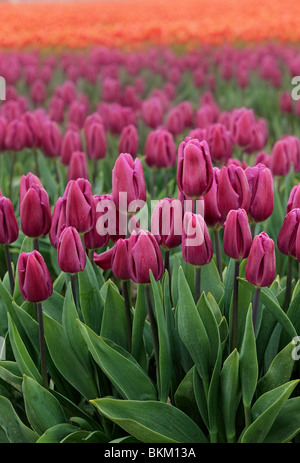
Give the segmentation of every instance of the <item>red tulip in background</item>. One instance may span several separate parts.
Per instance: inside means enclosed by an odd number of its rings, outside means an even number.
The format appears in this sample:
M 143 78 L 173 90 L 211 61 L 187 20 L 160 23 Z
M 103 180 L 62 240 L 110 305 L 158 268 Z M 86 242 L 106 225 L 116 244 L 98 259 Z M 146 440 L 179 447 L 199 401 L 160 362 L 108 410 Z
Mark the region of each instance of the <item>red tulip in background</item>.
M 138 152 L 139 142 L 139 137 L 137 129 L 133 124 L 130 124 L 130 125 L 123 128 L 120 138 L 119 145 L 119 153 L 128 153 L 132 155 L 134 157 L 136 156 Z
M 49 231 L 49 238 L 51 245 L 55 248 L 57 248 L 59 237 L 63 228 L 66 226 L 66 201 L 63 197 L 59 197 L 55 204 L 52 217 L 50 230 Z
M 224 232 L 223 245 L 225 254 L 232 258 L 232 259 L 239 260 L 246 258 L 248 256 L 252 241 L 251 233 L 249 225 L 247 213 L 244 209 L 238 209 L 229 211 L 224 226 Z
M 154 209 L 151 220 L 151 231 L 155 238 L 159 246 L 165 250 L 169 250 L 178 246 L 181 244 L 182 220 L 182 206 L 180 201 L 175 199 L 165 198 L 157 202 Z
M 155 130 L 150 132 L 146 140 L 144 149 L 145 159 L 146 164 L 150 167 L 162 168 L 166 168 L 173 167 L 176 163 L 176 145 L 173 138 L 172 134 L 167 130 L 163 128 L 159 128 Z
M 75 151 L 82 151 L 82 144 L 80 134 L 77 129 L 71 129 L 71 128 L 66 131 L 62 141 L 61 152 L 61 160 L 62 164 L 67 165 L 69 164 L 71 157 L 72 153 Z
M 102 122 L 96 121 L 90 121 L 85 127 L 84 133 L 85 133 L 86 144 L 86 148 L 87 154 L 90 159 L 95 159 L 95 160 L 104 158 L 106 154 L 107 145 L 105 128 Z
M 283 254 L 292 256 L 300 261 L 300 232 L 299 228 L 300 220 L 300 208 L 296 208 L 288 212 L 284 220 L 281 228 L 278 235 L 277 240 L 277 245 L 279 249 Z
M 62 139 L 63 138 L 61 132 L 57 123 L 53 121 L 47 120 L 42 124 L 41 131 L 41 147 L 46 157 L 51 157 L 49 158 L 58 157 L 61 155 Z
M 250 201 L 251 197 L 249 185 L 245 171 L 240 167 L 232 164 L 227 167 L 223 166 L 220 171 L 218 189 L 218 207 L 221 215 L 225 218 L 230 210 L 240 209 L 238 208 L 244 209 L 248 213 L 250 205 Z
M 18 237 L 19 233 L 19 228 L 12 203 L 11 203 L 10 199 L 0 195 L 0 244 L 10 244 L 16 241 Z
M 191 212 L 186 212 L 183 221 L 182 244 L 182 254 L 185 261 L 191 265 L 200 266 L 206 265 L 211 261 L 213 254 L 213 248 L 212 243 L 204 218 L 199 214 L 195 214 Z
M 163 270 L 163 262 L 162 255 L 156 240 L 150 232 L 146 230 L 141 230 L 137 233 L 133 230 L 128 243 L 128 262 L 130 278 L 137 283 L 150 283 L 150 270 L 152 271 L 154 279 L 158 280 L 161 278 Z
M 224 219 L 221 214 L 218 207 L 218 187 L 219 181 L 220 169 L 214 166 L 213 171 L 213 183 L 211 189 L 205 194 L 203 198 L 204 202 L 204 215 L 205 221 L 208 227 L 213 229 L 217 229 L 222 228 L 224 223 Z
M 30 173 L 26 176 L 22 176 L 20 184 L 19 205 L 21 228 L 24 234 L 30 237 L 35 238 L 41 237 L 47 235 L 51 226 L 51 213 L 49 197 L 46 191 L 42 186 L 41 183 L 37 177 Z
M 35 250 L 29 253 L 21 253 L 18 262 L 18 278 L 20 291 L 23 298 L 28 301 L 34 303 L 43 301 L 47 299 L 52 295 L 53 289 L 52 280 L 48 269 L 43 257 L 38 251 Z
M 66 217 L 66 226 L 73 226 L 81 235 L 91 230 L 95 222 L 95 205 L 91 186 L 88 180 L 81 178 L 78 179 L 69 181 L 65 190 L 63 198 L 66 202 L 66 207 L 65 211 Z
M 68 181 L 72 180 L 76 180 L 79 178 L 83 178 L 88 179 L 89 176 L 88 169 L 87 161 L 85 153 L 80 151 L 74 151 L 71 156 L 70 161 L 68 167 L 68 172 L 67 177 Z
M 99 229 L 100 227 L 98 223 L 98 219 L 105 214 L 105 206 L 103 212 L 99 207 L 104 200 L 108 200 L 112 201 L 112 195 L 93 195 L 94 200 L 96 213 L 95 216 L 95 222 L 93 228 L 89 232 L 85 233 L 84 238 L 85 244 L 87 249 L 93 250 L 104 247 L 107 245 L 110 237 L 106 230 Z
M 250 250 L 245 269 L 245 276 L 249 282 L 258 287 L 262 287 L 269 286 L 273 281 L 276 275 L 276 270 L 275 247 L 274 242 L 265 232 L 261 232 L 260 234 L 254 237 Z
M 59 238 L 58 242 L 57 251 L 57 258 L 58 264 L 61 270 L 68 273 L 73 274 L 83 271 L 85 267 L 86 263 L 86 253 L 83 246 L 80 235 L 74 227 L 65 227 L 62 231 Z
M 274 194 L 273 177 L 270 169 L 262 164 L 258 164 L 255 166 L 246 168 L 245 172 L 248 182 L 250 190 L 250 203 L 249 216 L 251 221 L 256 222 L 261 222 L 270 217 L 273 211 L 274 203 Z
M 95 264 L 104 270 L 112 269 L 113 275 L 117 278 L 125 281 L 130 279 L 131 275 L 129 269 L 129 250 L 128 252 L 130 238 L 121 239 L 120 237 L 113 247 L 106 251 L 98 255 L 99 254 L 94 253 L 94 260 Z

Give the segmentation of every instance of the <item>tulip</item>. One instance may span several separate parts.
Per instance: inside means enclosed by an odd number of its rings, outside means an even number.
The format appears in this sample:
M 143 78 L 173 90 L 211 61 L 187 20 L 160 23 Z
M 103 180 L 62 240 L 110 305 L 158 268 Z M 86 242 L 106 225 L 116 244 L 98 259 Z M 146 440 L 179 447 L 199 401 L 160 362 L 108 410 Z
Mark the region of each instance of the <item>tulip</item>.
M 281 93 L 279 99 L 279 107 L 281 112 L 284 113 L 288 114 L 293 112 L 293 100 L 290 92 L 288 91 L 284 91 L 286 92 Z
M 166 168 L 173 167 L 176 163 L 176 145 L 172 135 L 167 129 L 161 128 L 150 132 L 146 140 L 145 147 L 145 160 L 146 164 L 150 167 L 162 168 Z
M 250 189 L 245 171 L 241 167 L 231 164 L 227 167 L 223 166 L 220 171 L 218 190 L 218 207 L 221 214 L 225 218 L 230 210 L 243 209 L 248 213 L 250 205 Z
M 300 171 L 300 140 L 299 138 L 295 136 L 289 135 L 282 138 L 288 143 L 288 148 L 289 158 L 292 165 L 293 163 L 294 171 L 296 173 Z
M 138 154 L 139 138 L 137 128 L 132 124 L 130 124 L 130 125 L 123 128 L 120 139 L 119 144 L 119 153 L 128 153 L 132 155 L 132 157 L 134 157 Z
M 128 262 L 130 275 L 131 279 L 137 283 L 150 283 L 150 276 L 149 271 L 151 270 L 156 281 L 161 278 L 163 270 L 163 262 L 162 255 L 156 240 L 150 232 L 145 230 L 140 230 L 137 234 L 134 230 L 130 237 L 128 245 Z
M 34 182 L 27 190 L 26 193 L 20 191 L 20 218 L 21 228 L 24 234 L 35 239 L 47 235 L 50 229 L 51 223 L 51 212 L 49 198 L 45 189 Z
M 258 164 L 253 167 L 248 167 L 245 171 L 250 190 L 250 202 L 249 215 L 250 221 L 255 223 L 264 221 L 272 215 L 274 204 L 274 194 L 273 177 L 270 169 L 261 164 Z
M 65 134 L 62 141 L 61 152 L 61 160 L 62 164 L 67 165 L 69 164 L 71 157 L 72 153 L 75 151 L 82 151 L 82 146 L 81 139 L 80 135 L 78 131 L 74 129 L 68 129 Z
M 28 174 L 21 177 L 19 191 L 19 203 L 20 205 L 29 188 L 36 184 L 37 185 L 42 188 L 44 187 L 38 177 L 30 172 Z
M 52 295 L 53 289 L 50 273 L 42 256 L 38 251 L 34 250 L 29 253 L 22 252 L 19 258 L 18 265 L 18 272 L 19 286 L 22 297 L 26 300 L 34 303 L 43 301 L 47 299 Z
M 74 124 L 80 129 L 82 128 L 86 117 L 86 108 L 84 104 L 78 101 L 73 101 L 70 106 L 69 108 L 68 115 L 68 122 Z
M 286 213 L 289 213 L 292 209 L 299 208 L 300 208 L 300 182 L 299 184 L 294 186 L 291 191 L 289 196 L 286 211 Z
M 77 230 L 79 234 L 83 234 L 91 230 L 95 222 L 95 205 L 91 186 L 88 180 L 81 178 L 69 181 L 65 190 L 63 198 L 66 200 L 66 226 L 73 226 Z
M 19 151 L 25 148 L 27 140 L 27 134 L 26 127 L 25 123 L 21 120 L 16 119 L 7 124 L 5 140 L 5 145 L 6 149 L 14 151 Z
M 105 128 L 103 124 L 98 122 L 90 122 L 86 127 L 85 132 L 86 146 L 87 154 L 90 159 L 95 159 L 95 160 L 104 158 L 106 154 L 107 145 Z
M 225 161 L 232 156 L 233 151 L 233 147 L 231 137 L 229 130 L 227 130 L 225 126 L 219 123 L 216 123 L 209 126 L 206 131 L 206 135 L 205 139 L 209 146 L 211 157 L 214 162 L 219 161 Z
M 1 116 L 0 117 L 0 151 L 4 151 L 5 149 L 5 141 L 7 126 L 7 122 L 5 118 Z
M 143 105 L 142 103 L 141 115 L 143 120 L 147 126 L 153 129 L 155 129 L 162 124 L 163 120 L 163 107 L 161 102 L 159 98 L 157 97 L 152 97 L 147 100 L 144 100 Z
M 49 231 L 49 238 L 51 245 L 55 248 L 57 248 L 59 238 L 61 233 L 63 229 L 66 225 L 66 200 L 61 197 L 59 197 L 55 204 L 52 217 L 50 230 Z
M 9 277 L 12 296 L 14 292 L 14 277 L 12 267 L 11 258 L 9 250 L 9 244 L 10 244 L 17 240 L 19 233 L 19 228 L 12 204 L 9 198 L 2 196 L 0 190 L 0 242 L 4 247 L 4 251 L 6 262 L 7 269 Z
M 113 275 L 118 279 L 126 281 L 131 279 L 131 275 L 129 269 L 129 255 L 128 250 L 130 237 L 124 239 L 119 239 L 112 248 L 100 254 L 94 253 L 94 259 L 95 264 L 104 270 L 112 269 Z
M 261 164 L 262 164 L 271 169 L 271 155 L 268 154 L 264 152 L 261 152 L 256 155 L 256 156 L 254 165 Z
M 40 79 L 36 79 L 32 84 L 30 92 L 30 96 L 33 103 L 37 104 L 41 104 L 45 101 L 46 97 L 46 86 L 44 82 Z
M 139 201 L 146 202 L 146 188 L 142 163 L 137 157 L 134 161 L 130 154 L 126 153 L 121 153 L 115 163 L 112 173 L 112 190 L 113 200 L 117 208 L 124 212 L 130 213 L 135 212 L 135 207 L 129 204 L 134 201 Z M 121 199 L 120 193 L 127 193 L 127 204 L 124 199 L 124 205 L 120 203 Z
M 182 221 L 182 209 L 180 201 L 173 198 L 165 198 L 157 202 L 151 220 L 151 231 L 160 247 L 166 251 L 181 245 Z
M 185 123 L 184 120 L 183 115 L 180 108 L 178 107 L 175 107 L 171 108 L 167 115 L 166 122 L 166 127 L 169 132 L 173 134 L 172 135 L 176 136 L 182 133 L 185 127 Z
M 224 250 L 225 254 L 231 258 L 236 260 L 240 260 L 248 257 L 252 241 L 251 233 L 249 225 L 247 213 L 244 209 L 238 209 L 229 211 L 224 226 L 224 233 L 223 242 Z
M 31 148 L 37 148 L 40 144 L 40 130 L 39 121 L 35 114 L 28 111 L 22 115 L 21 119 L 24 123 L 25 124 L 26 136 L 26 147 Z
M 79 234 L 74 227 L 65 227 L 62 231 L 59 238 L 58 242 L 57 251 L 57 259 L 60 269 L 64 272 L 72 274 L 78 273 L 83 271 L 85 267 L 86 263 L 86 254 Z
M 62 139 L 63 139 L 59 127 L 56 122 L 48 120 L 42 124 L 41 131 L 41 146 L 44 153 L 46 157 L 55 158 L 53 157 L 58 157 L 61 155 Z
M 65 104 L 62 98 L 54 96 L 51 100 L 49 106 L 49 116 L 51 120 L 57 123 L 62 123 L 64 119 L 64 116 Z
M 224 219 L 219 211 L 217 197 L 218 199 L 218 190 L 220 171 L 219 167 L 213 167 L 213 181 L 211 189 L 204 195 L 204 215 L 205 221 L 208 227 L 214 229 L 218 229 L 222 228 L 224 223 Z
M 271 168 L 273 175 L 284 176 L 288 174 L 290 170 L 291 163 L 289 155 L 288 142 L 285 138 L 277 141 L 273 146 L 271 154 L 272 158 L 271 163 Z
M 106 230 L 99 229 L 97 225 L 99 218 L 105 214 L 105 211 L 100 210 L 99 206 L 103 200 L 112 200 L 112 195 L 93 195 L 94 200 L 96 213 L 95 218 L 95 223 L 91 230 L 84 235 L 85 245 L 88 250 L 93 250 L 105 247 L 108 243 L 110 237 Z M 105 210 L 105 206 L 103 209 Z
M 233 142 L 237 145 L 241 147 L 245 148 L 251 145 L 252 139 L 253 128 L 255 124 L 255 118 L 254 113 L 252 109 L 241 108 L 234 111 L 232 115 L 231 128 Z
M 206 194 L 211 188 L 213 181 L 213 169 L 208 145 L 206 141 L 198 142 L 200 140 L 187 138 L 180 143 L 178 153 L 177 178 L 177 183 L 178 187 L 186 197 L 197 198 Z
M 260 290 L 261 287 L 269 286 L 275 278 L 276 274 L 276 265 L 274 241 L 264 232 L 254 237 L 250 250 L 245 269 L 245 276 L 249 282 L 256 286 L 256 289 L 253 306 L 253 320 L 254 330 L 256 327 L 256 321 Z
M 67 177 L 68 181 L 72 180 L 76 180 L 79 178 L 83 178 L 88 179 L 89 176 L 86 156 L 84 152 L 78 151 L 74 151 L 71 156 L 70 161 L 68 167 L 68 172 Z

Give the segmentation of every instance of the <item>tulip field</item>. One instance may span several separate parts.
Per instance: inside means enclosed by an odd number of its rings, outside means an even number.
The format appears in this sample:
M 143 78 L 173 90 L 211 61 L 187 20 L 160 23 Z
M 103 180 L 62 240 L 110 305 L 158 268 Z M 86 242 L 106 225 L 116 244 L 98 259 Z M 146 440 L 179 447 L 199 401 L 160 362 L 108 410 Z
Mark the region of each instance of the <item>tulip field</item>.
M 103 2 L 59 2 L 53 7 L 46 3 L 1 4 L 0 65 L 0 443 L 99 443 L 107 449 L 139 449 L 138 444 L 171 444 L 184 449 L 183 457 L 200 443 L 300 443 L 300 52 L 295 1 L 284 15 L 281 2 L 254 2 L 243 9 L 244 23 L 236 21 L 243 3 L 231 0 L 221 15 L 221 0 L 210 2 L 189 0 L 171 5 L 165 0 L 116 0 Z M 192 14 L 201 16 L 202 28 Z M 218 8 L 218 20 L 214 20 L 213 9 Z M 258 20 L 266 17 L 264 28 Z

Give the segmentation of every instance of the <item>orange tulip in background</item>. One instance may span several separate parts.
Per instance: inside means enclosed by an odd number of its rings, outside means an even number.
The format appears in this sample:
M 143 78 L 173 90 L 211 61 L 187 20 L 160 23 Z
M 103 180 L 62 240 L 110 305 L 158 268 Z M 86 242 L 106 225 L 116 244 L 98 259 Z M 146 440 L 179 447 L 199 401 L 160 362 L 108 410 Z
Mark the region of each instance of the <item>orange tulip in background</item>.
M 93 45 L 124 47 L 138 47 L 150 44 L 159 45 L 185 44 L 196 45 L 200 43 L 217 44 L 224 42 L 260 42 L 272 39 L 283 41 L 297 42 L 300 38 L 299 17 L 299 6 L 295 0 L 251 0 L 170 0 L 119 0 L 101 1 L 89 0 L 91 1 L 61 2 L 54 3 L 47 2 L 39 3 L 29 2 L 14 4 L 0 3 L 1 28 L 0 33 L 0 46 L 6 48 L 43 47 L 55 47 L 84 48 Z

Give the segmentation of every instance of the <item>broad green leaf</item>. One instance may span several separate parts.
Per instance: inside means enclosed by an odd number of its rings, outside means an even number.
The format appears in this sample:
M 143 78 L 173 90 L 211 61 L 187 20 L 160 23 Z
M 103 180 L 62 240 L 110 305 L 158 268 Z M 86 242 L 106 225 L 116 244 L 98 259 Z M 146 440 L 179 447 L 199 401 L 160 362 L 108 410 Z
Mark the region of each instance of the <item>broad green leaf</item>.
M 42 434 L 36 442 L 37 443 L 59 443 L 67 436 L 77 431 L 78 431 L 78 427 L 76 426 L 71 425 L 67 423 L 60 423 L 46 430 L 44 434 Z
M 147 312 L 146 303 L 145 293 L 145 289 L 143 284 L 137 284 L 137 297 L 135 307 L 133 314 L 132 333 L 132 356 L 137 360 L 140 358 L 141 352 L 144 348 L 143 338 L 143 334 Z
M 23 380 L 21 375 L 20 370 L 16 362 L 6 361 L 0 361 L 0 378 L 4 381 L 11 385 L 20 392 L 22 391 L 22 382 Z
M 156 399 L 156 391 L 154 385 L 144 371 L 136 361 L 127 351 L 116 345 L 111 341 L 100 337 L 84 324 L 78 321 L 82 334 L 86 341 L 93 358 L 123 397 L 127 399 L 146 400 Z
M 78 276 L 79 286 L 80 305 L 85 323 L 90 327 L 97 333 L 100 333 L 102 317 L 103 313 L 103 304 L 102 299 L 100 295 L 97 278 L 92 264 L 89 259 L 87 259 L 86 266 L 83 272 L 79 272 Z
M 271 428 L 263 442 L 266 443 L 285 443 L 290 442 L 292 438 L 300 432 L 300 397 L 295 397 L 287 400 L 285 404 L 279 412 Z
M 179 385 L 174 396 L 174 400 L 177 408 L 178 408 L 190 417 L 193 421 L 197 422 L 199 419 L 199 414 L 195 397 L 194 390 L 194 366 L 185 376 Z
M 73 444 L 80 443 L 106 443 L 109 441 L 108 440 L 104 434 L 99 431 L 87 432 L 89 431 L 82 430 L 78 430 L 70 434 L 61 440 L 61 443 L 75 443 Z
M 0 395 L 0 426 L 3 428 L 10 443 L 35 443 L 38 438 L 38 434 L 33 431 L 22 422 L 18 416 L 11 403 L 6 397 Z
M 224 291 L 224 286 L 220 279 L 220 277 L 214 260 L 210 260 L 212 261 L 208 264 L 203 266 L 201 270 L 201 290 L 206 293 L 211 292 L 215 299 L 219 301 L 223 295 Z
M 64 297 L 62 296 L 54 290 L 51 296 L 51 297 L 44 301 L 42 305 L 44 313 L 58 322 L 61 323 L 62 312 L 64 303 Z
M 223 416 L 226 432 L 227 441 L 232 444 L 235 440 L 236 434 L 236 415 L 241 396 L 239 376 L 239 355 L 236 349 L 234 349 L 229 356 L 225 359 L 222 370 L 220 374 L 220 386 L 221 400 Z
M 34 430 L 41 436 L 48 429 L 58 424 L 67 422 L 62 408 L 57 400 L 52 394 L 33 379 L 24 375 L 23 383 L 22 387 L 25 405 L 25 409 L 28 420 Z
M 220 345 L 220 340 L 218 328 L 216 320 L 214 315 L 209 304 L 206 296 L 204 292 L 203 292 L 197 304 L 197 309 L 207 334 L 209 340 L 211 356 L 210 362 L 210 366 L 211 372 L 214 367 L 217 359 Z
M 207 439 L 198 426 L 186 415 L 180 410 L 171 405 L 162 402 L 146 401 L 141 402 L 137 401 L 125 400 L 127 401 L 106 398 L 93 400 L 92 403 L 100 413 L 104 415 L 126 431 L 131 435 L 142 442 L 149 443 L 206 443 Z

